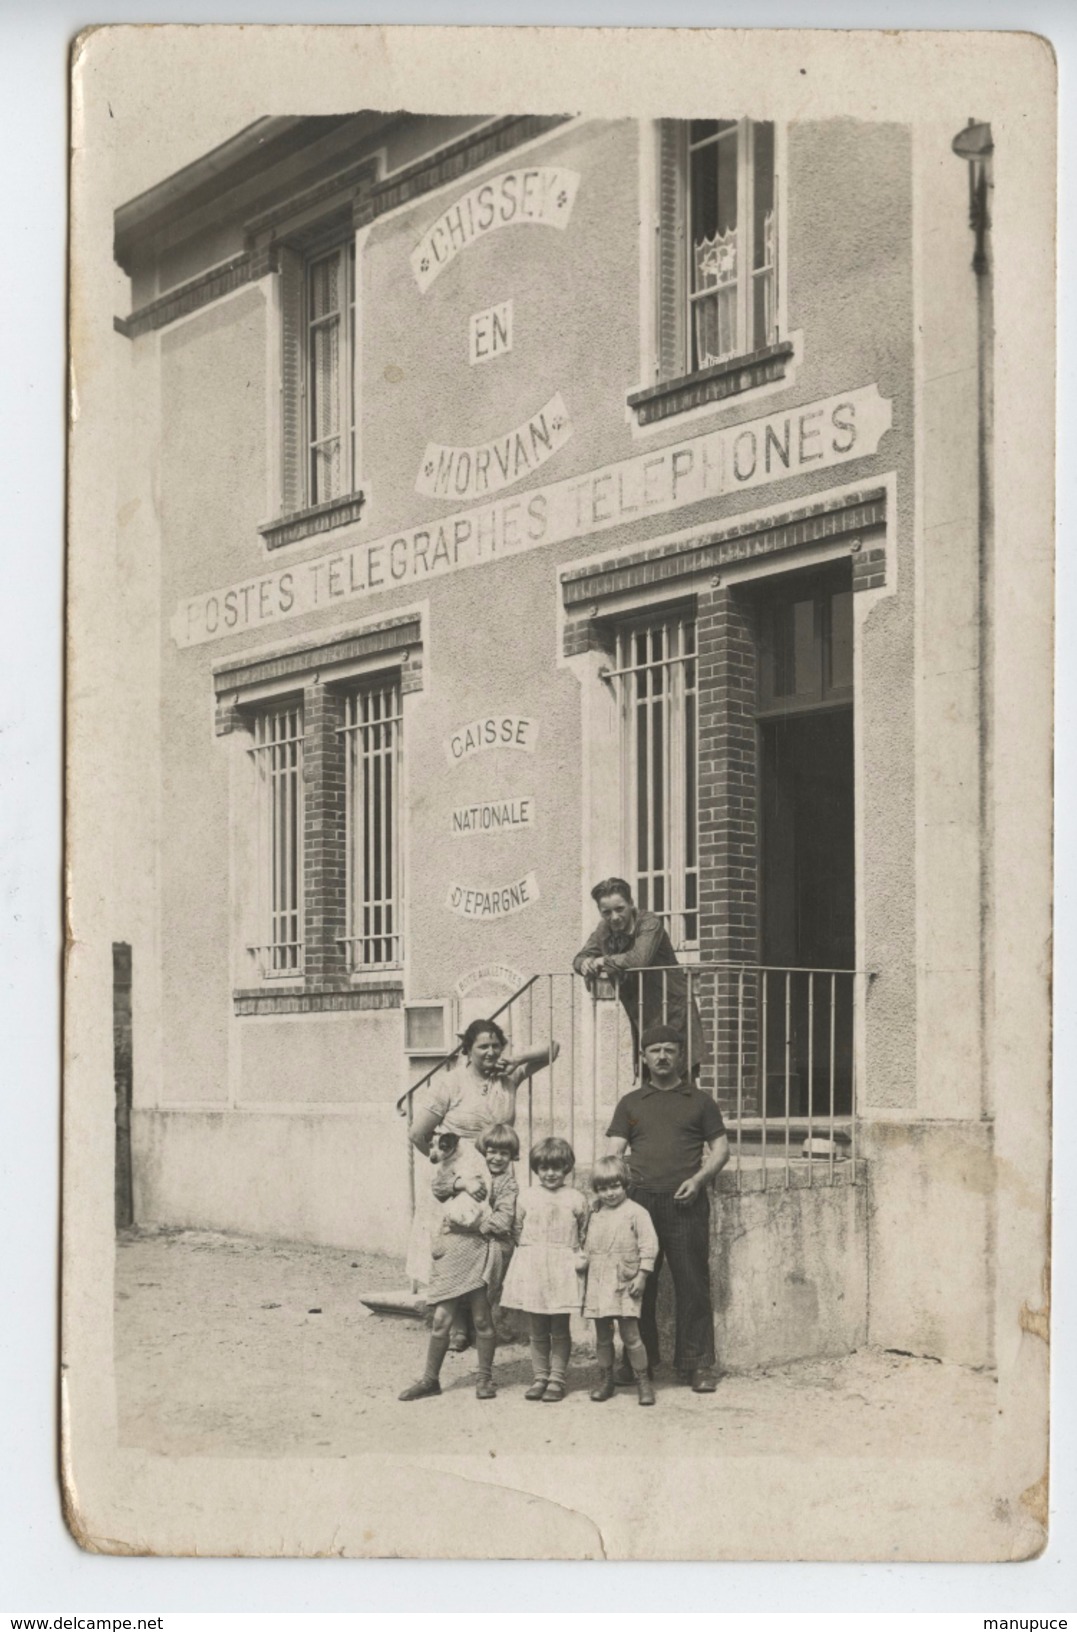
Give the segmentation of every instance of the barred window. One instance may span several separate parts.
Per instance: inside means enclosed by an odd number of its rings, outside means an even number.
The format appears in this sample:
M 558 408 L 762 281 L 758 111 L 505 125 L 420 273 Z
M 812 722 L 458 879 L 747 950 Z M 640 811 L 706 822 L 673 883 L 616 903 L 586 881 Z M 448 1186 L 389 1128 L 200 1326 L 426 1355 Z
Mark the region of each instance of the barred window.
M 618 633 L 616 679 L 620 700 L 622 761 L 623 828 L 638 907 L 665 918 L 675 948 L 697 947 L 699 935 L 697 780 L 697 677 L 695 620 L 691 615 L 680 613 L 623 627 Z
M 403 895 L 401 831 L 402 709 L 399 677 L 379 679 L 346 696 L 343 730 L 345 753 L 347 892 L 347 925 L 345 937 L 349 966 L 354 969 L 397 967 L 403 962 Z
M 295 976 L 303 969 L 303 721 L 301 704 L 289 702 L 257 712 L 253 719 L 250 752 L 255 770 L 257 794 L 257 851 L 256 870 L 260 940 L 248 948 L 264 978 Z

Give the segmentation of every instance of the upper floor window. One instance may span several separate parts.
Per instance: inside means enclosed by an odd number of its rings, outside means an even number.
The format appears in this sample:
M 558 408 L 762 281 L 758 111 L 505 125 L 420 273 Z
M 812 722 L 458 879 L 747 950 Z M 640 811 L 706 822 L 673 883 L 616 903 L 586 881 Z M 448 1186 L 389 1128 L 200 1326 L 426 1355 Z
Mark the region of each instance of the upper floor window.
M 777 338 L 774 124 L 744 120 L 693 120 L 687 126 L 686 205 L 689 244 L 687 278 L 689 368 L 703 369 L 769 345 Z
M 779 279 L 780 238 L 776 127 L 773 122 L 746 119 L 664 120 L 659 123 L 655 253 L 653 257 L 655 342 L 654 379 L 628 398 L 641 426 L 782 380 L 795 347 L 783 333 Z
M 312 506 L 352 493 L 355 483 L 355 239 L 309 258 L 305 268 L 306 389 L 307 501 Z
M 280 315 L 279 512 L 259 529 L 270 549 L 359 519 L 364 498 L 360 492 L 357 393 L 357 272 L 355 238 L 348 220 L 278 247 Z

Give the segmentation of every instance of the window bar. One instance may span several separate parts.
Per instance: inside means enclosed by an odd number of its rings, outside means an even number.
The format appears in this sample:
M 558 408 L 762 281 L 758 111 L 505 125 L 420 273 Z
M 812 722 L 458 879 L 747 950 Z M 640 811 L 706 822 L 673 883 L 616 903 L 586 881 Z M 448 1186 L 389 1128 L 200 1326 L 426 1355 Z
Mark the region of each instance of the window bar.
M 693 999 L 692 972 L 690 968 L 686 971 L 686 1007 L 684 1053 L 685 1074 L 688 1081 L 692 1082 L 692 1040 L 694 1016 Z
M 737 1192 L 740 1193 L 742 1186 L 743 1091 L 743 1023 L 744 971 L 743 966 L 738 972 L 737 1001 L 737 1055 L 736 1078 L 736 1116 L 737 1122 L 735 1167 Z M 720 1019 L 716 995 L 714 1036 L 717 1038 Z M 716 994 L 719 988 L 716 982 Z
M 834 1143 L 835 1127 L 835 1019 L 836 974 L 832 973 L 830 977 L 829 1055 L 829 1124 L 830 1148 L 828 1160 L 829 1164 L 829 1182 L 833 1187 L 835 1166 L 835 1147 Z
M 768 980 L 769 970 L 762 970 L 762 1064 L 760 1097 L 762 1153 L 762 1190 L 767 1190 L 767 1102 L 768 1026 Z
M 528 1130 L 527 1147 L 528 1151 L 527 1172 L 527 1185 L 531 1187 L 534 1177 L 530 1161 L 530 1152 L 534 1144 L 534 1077 L 527 1077 L 527 1126 Z
M 355 868 L 353 854 L 356 814 L 354 793 L 356 734 L 354 730 L 356 700 L 353 694 L 345 697 L 344 714 L 345 808 L 345 953 L 347 966 L 352 969 L 355 964 Z M 409 1094 L 409 1111 L 412 1096 Z
M 661 973 L 662 990 L 661 1013 L 662 1025 L 668 1025 L 668 971 L 664 968 Z
M 807 1061 L 808 1083 L 808 1105 L 807 1109 L 808 1127 L 807 1135 L 808 1147 L 808 1186 L 813 1187 L 814 1169 L 814 1157 L 812 1151 L 813 1124 L 814 1068 L 814 972 L 808 972 L 808 1057 Z
M 784 1017 L 785 1038 L 784 1043 L 784 1114 L 785 1118 L 784 1141 L 784 1186 L 787 1190 L 790 1185 L 790 1079 L 791 1053 L 791 1016 L 790 1011 L 791 989 L 791 973 L 787 970 L 785 974 L 785 994 Z
M 381 847 L 379 885 L 380 902 L 379 911 L 379 925 L 382 937 L 379 947 L 379 963 L 389 962 L 391 943 L 391 908 L 389 886 L 391 858 L 389 813 L 390 791 L 390 737 L 391 727 L 388 722 L 388 690 L 378 693 L 377 701 L 383 717 L 383 723 L 378 727 L 381 801 L 380 812 L 380 829 Z
M 654 725 L 655 671 L 651 670 L 645 693 L 644 716 L 645 738 L 645 765 L 646 787 L 645 816 L 646 826 L 645 851 L 648 885 L 647 905 L 652 912 L 655 907 L 655 870 L 657 861 L 655 843 L 655 774 L 654 751 L 655 738 Z M 658 634 L 652 632 L 652 648 Z

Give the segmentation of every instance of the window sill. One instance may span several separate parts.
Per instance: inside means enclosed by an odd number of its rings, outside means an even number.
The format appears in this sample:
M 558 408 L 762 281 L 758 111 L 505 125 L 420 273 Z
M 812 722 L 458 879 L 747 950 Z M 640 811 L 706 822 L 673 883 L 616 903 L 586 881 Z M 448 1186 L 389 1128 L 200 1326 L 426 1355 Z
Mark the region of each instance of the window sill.
M 252 1016 L 325 1013 L 401 1009 L 403 1005 L 403 977 L 381 977 L 347 990 L 302 990 L 278 991 L 264 988 L 236 989 L 233 993 L 234 1013 L 238 1016 Z
M 258 529 L 268 549 L 273 550 L 309 537 L 318 535 L 359 520 L 365 501 L 364 493 L 357 492 L 308 508 L 260 525 Z
M 641 426 L 652 424 L 686 411 L 722 401 L 760 386 L 784 379 L 787 365 L 794 352 L 793 341 L 783 341 L 756 351 L 656 385 L 630 395 L 627 400 Z

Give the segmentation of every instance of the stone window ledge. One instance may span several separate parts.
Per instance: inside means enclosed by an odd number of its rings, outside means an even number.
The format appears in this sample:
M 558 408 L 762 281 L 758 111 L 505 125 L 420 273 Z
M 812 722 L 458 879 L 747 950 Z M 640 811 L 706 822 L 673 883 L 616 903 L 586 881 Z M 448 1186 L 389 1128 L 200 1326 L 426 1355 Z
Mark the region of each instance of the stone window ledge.
M 363 492 L 355 492 L 330 501 L 301 510 L 260 525 L 258 529 L 268 549 L 272 550 L 356 522 L 360 519 L 365 500 Z
M 365 1011 L 401 1009 L 403 1004 L 403 977 L 364 978 L 363 984 L 343 990 L 292 990 L 280 991 L 264 988 L 238 989 L 233 992 L 234 1013 L 239 1016 L 277 1015 Z
M 794 348 L 792 341 L 783 341 L 748 354 L 669 380 L 630 395 L 627 400 L 640 425 L 650 425 L 688 410 L 720 402 L 765 384 L 784 379 Z

